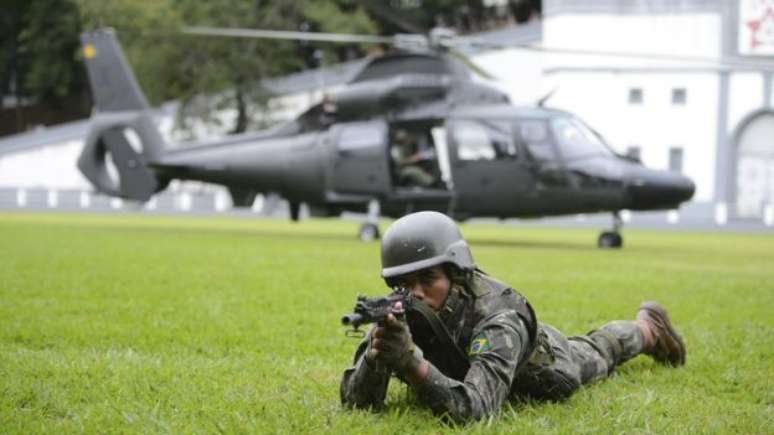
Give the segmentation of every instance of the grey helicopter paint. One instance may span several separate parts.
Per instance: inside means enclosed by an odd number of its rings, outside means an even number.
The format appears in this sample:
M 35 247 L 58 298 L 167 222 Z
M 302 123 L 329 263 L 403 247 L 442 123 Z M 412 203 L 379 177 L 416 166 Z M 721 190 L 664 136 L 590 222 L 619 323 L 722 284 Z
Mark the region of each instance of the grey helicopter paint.
M 467 64 L 442 51 L 399 52 L 370 60 L 348 85 L 294 120 L 269 131 L 236 135 L 208 143 L 168 151 L 150 116 L 150 109 L 111 29 L 82 35 L 85 59 L 95 103 L 94 122 L 78 162 L 79 169 L 98 191 L 129 200 L 147 201 L 174 179 L 203 181 L 227 186 L 235 206 L 250 206 L 258 193 L 275 192 L 290 201 L 292 219 L 298 219 L 299 204 L 306 203 L 314 215 L 335 216 L 344 211 L 368 212 L 371 219 L 360 228 L 360 238 L 379 237 L 375 219 L 379 214 L 394 217 L 418 210 L 436 210 L 460 220 L 476 217 L 529 217 L 610 211 L 614 216 L 614 229 L 600 234 L 599 246 L 621 247 L 619 210 L 674 209 L 694 194 L 694 182 L 678 173 L 648 169 L 638 162 L 613 153 L 600 136 L 571 113 L 539 107 L 516 107 L 503 92 L 473 81 Z M 414 172 L 426 171 L 423 184 L 404 180 L 395 155 L 399 135 L 412 137 L 413 147 L 425 153 Z

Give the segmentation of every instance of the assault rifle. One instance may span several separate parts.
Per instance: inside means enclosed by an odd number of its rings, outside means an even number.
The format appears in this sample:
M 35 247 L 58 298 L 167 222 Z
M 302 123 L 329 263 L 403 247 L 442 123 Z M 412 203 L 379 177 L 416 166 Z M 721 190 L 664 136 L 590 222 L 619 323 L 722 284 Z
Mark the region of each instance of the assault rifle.
M 341 319 L 342 325 L 353 327 L 345 332 L 347 336 L 361 337 L 365 334 L 358 329 L 360 325 L 374 323 L 379 323 L 384 322 L 389 314 L 393 314 L 397 317 L 403 315 L 408 306 L 409 302 L 408 291 L 401 288 L 396 288 L 392 293 L 386 296 L 380 296 L 369 298 L 365 296 L 358 296 L 353 313 L 344 315 Z M 397 302 L 401 302 L 402 308 L 396 309 Z

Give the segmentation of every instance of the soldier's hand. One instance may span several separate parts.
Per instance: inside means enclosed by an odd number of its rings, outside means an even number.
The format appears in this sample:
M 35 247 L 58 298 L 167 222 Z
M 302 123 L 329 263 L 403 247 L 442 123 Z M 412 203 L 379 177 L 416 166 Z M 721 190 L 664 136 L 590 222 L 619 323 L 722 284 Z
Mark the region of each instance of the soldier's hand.
M 407 374 L 416 368 L 423 359 L 421 350 L 414 345 L 407 324 L 390 314 L 382 325 L 376 327 L 371 336 L 370 348 L 366 356 L 371 362 L 376 362 L 387 365 L 391 369 L 400 374 Z
M 391 313 L 381 325 L 376 327 L 372 334 L 370 354 L 371 359 L 388 365 L 394 368 L 394 365 L 401 356 L 405 353 L 411 351 L 413 344 L 408 328 L 405 323 L 398 320 Z

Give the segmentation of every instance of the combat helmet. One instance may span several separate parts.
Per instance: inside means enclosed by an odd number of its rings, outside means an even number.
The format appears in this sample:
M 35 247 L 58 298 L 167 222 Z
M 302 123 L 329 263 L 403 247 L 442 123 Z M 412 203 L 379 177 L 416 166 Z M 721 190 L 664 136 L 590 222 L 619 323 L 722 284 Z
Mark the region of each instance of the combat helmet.
M 450 263 L 462 270 L 468 272 L 473 271 L 476 267 L 470 250 L 454 221 L 442 213 L 427 211 L 409 214 L 395 221 L 385 232 L 382 240 L 381 247 L 382 276 L 389 284 L 392 278 L 397 276 L 446 263 Z

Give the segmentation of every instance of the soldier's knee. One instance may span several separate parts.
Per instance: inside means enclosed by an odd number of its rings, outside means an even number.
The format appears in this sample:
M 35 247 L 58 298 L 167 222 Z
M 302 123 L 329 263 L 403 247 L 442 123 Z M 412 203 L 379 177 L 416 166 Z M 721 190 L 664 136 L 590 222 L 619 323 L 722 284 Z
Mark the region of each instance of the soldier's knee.
M 559 372 L 554 372 L 553 387 L 548 390 L 546 399 L 558 401 L 567 399 L 580 387 L 581 381 L 579 377 L 567 373 Z

